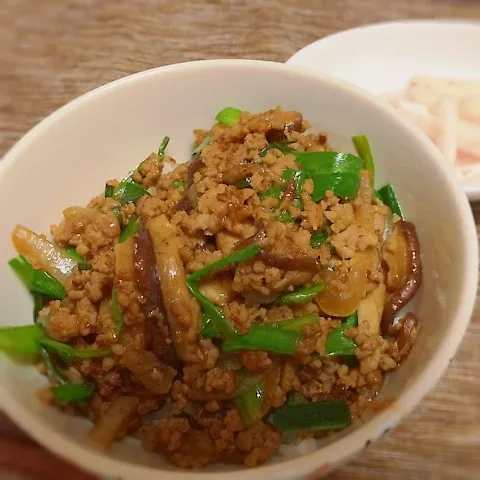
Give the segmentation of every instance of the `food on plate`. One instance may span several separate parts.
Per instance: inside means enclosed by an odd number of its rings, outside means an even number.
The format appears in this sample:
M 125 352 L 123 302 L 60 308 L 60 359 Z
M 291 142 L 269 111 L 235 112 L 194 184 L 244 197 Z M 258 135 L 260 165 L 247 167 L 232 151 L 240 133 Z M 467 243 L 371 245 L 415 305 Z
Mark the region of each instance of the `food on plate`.
M 416 76 L 409 81 L 403 92 L 388 94 L 384 96 L 398 111 L 408 118 L 426 133 L 437 146 L 447 160 L 456 166 L 462 178 L 466 180 L 480 173 L 480 80 L 468 79 L 450 79 L 438 77 Z
M 163 453 L 175 466 L 198 469 L 213 462 L 240 462 L 247 466 L 257 466 L 275 453 L 288 454 L 299 444 L 347 427 L 370 407 L 388 372 L 397 368 L 407 357 L 417 336 L 418 322 L 413 313 L 398 314 L 414 297 L 422 281 L 420 248 L 414 225 L 405 220 L 392 185 L 374 189 L 374 159 L 366 136 L 353 137 L 359 156 L 332 151 L 325 133 L 307 133 L 309 126 L 300 113 L 276 109 L 254 115 L 228 106 L 216 116 L 218 122 L 209 130 L 195 130 L 195 146 L 190 160 L 167 170 L 175 161 L 166 153 L 169 137 L 122 181 L 108 180 L 103 193 L 86 205 L 65 208 L 61 222 L 51 227 L 52 240 L 18 224 L 11 237 L 19 255 L 10 261 L 10 266 L 33 296 L 33 325 L 0 328 L 0 349 L 8 353 L 36 358 L 49 383 L 37 394 L 41 400 L 75 414 L 87 416 L 94 424 L 89 439 L 101 449 L 129 434 L 139 438 L 147 450 Z

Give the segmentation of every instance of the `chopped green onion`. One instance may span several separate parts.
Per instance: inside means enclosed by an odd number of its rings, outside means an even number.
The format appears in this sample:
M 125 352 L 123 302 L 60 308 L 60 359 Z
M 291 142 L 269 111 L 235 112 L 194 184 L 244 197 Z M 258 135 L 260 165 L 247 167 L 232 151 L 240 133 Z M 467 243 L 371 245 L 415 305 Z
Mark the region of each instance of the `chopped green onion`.
M 0 350 L 8 353 L 24 355 L 35 355 L 40 353 L 40 347 L 37 341 L 45 336 L 44 330 L 38 325 L 24 325 L 26 326 L 4 327 L 0 328 Z
M 285 210 L 282 210 L 278 216 L 277 219 L 279 222 L 286 223 L 291 223 L 295 221 L 295 217 L 289 212 Z
M 120 226 L 122 225 L 122 219 L 121 210 L 121 206 L 119 205 L 115 205 L 111 208 L 114 213 L 118 221 Z
M 78 265 L 78 269 L 79 271 L 83 271 L 92 270 L 93 269 L 92 265 L 85 263 L 79 263 Z
M 107 184 L 105 185 L 104 196 L 105 198 L 109 198 L 113 197 L 114 191 L 114 186 L 109 184 Z
M 172 187 L 175 189 L 183 188 L 184 187 L 186 183 L 183 181 L 177 181 L 172 183 Z
M 293 406 L 301 404 L 305 404 L 308 403 L 308 400 L 304 398 L 301 394 L 297 393 L 293 393 L 287 398 L 286 405 L 289 406 Z
M 293 292 L 285 294 L 283 294 L 280 298 L 281 303 L 285 305 L 291 304 L 304 303 L 311 301 L 317 294 L 325 290 L 326 286 L 327 286 L 325 282 L 321 281 L 309 287 L 304 287 Z
M 58 366 L 52 358 L 47 349 L 41 346 L 40 352 L 45 365 L 49 374 L 50 378 L 60 384 L 65 384 L 69 382 L 65 375 Z
M 278 429 L 284 431 L 306 431 L 333 430 L 343 428 L 349 426 L 351 422 L 351 418 L 350 411 L 346 403 L 342 400 L 327 400 L 327 401 L 304 403 L 293 405 L 285 405 L 274 412 L 271 420 L 273 425 Z
M 130 222 L 122 231 L 119 238 L 119 243 L 123 243 L 124 242 L 129 238 L 137 234 L 139 230 L 139 223 L 138 219 L 134 219 L 136 220 Z
M 84 256 L 78 253 L 74 247 L 66 247 L 68 248 L 64 248 L 65 253 L 75 260 L 79 263 L 86 263 Z
M 70 358 L 70 357 L 86 359 L 84 358 L 96 358 L 108 356 L 112 353 L 110 348 L 95 349 L 87 348 L 75 348 L 69 345 L 52 339 L 44 336 L 36 338 L 36 341 L 42 346 L 46 348 L 50 351 L 53 351 L 64 357 Z
M 162 158 L 165 156 L 165 151 L 170 140 L 170 137 L 166 136 L 165 136 L 162 141 L 159 147 L 158 152 L 158 156 Z
M 33 302 L 34 300 L 33 319 L 36 324 L 39 313 L 43 308 L 47 300 L 48 300 L 47 297 L 42 294 L 36 292 L 32 292 Z
M 42 294 L 48 297 L 61 300 L 67 296 L 65 289 L 58 281 L 42 270 L 34 269 L 28 261 L 22 256 L 18 256 L 9 261 L 10 266 L 23 282 L 30 291 Z
M 261 247 L 258 245 L 251 245 L 243 249 L 237 251 L 219 260 L 204 266 L 189 276 L 186 283 L 196 283 L 204 277 L 233 264 L 245 261 L 257 255 L 261 252 Z
M 396 193 L 394 189 L 391 184 L 387 184 L 376 191 L 377 195 L 383 203 L 389 207 L 392 213 L 396 214 L 402 218 L 403 218 L 402 211 L 397 198 Z
M 243 424 L 248 428 L 262 419 L 262 408 L 264 400 L 264 391 L 263 382 L 260 384 L 256 384 L 247 391 L 233 400 Z
M 233 107 L 226 107 L 219 111 L 215 118 L 218 122 L 226 126 L 230 127 L 238 123 L 240 119 L 241 110 Z
M 313 233 L 311 236 L 310 244 L 312 248 L 316 248 L 323 244 L 327 241 L 329 236 L 331 232 L 331 227 L 329 226 L 325 226 L 318 231 Z
M 54 396 L 56 402 L 61 404 L 81 402 L 86 400 L 93 394 L 95 390 L 95 386 L 93 383 L 81 384 L 66 383 L 52 388 L 51 390 Z
M 282 142 L 278 142 L 270 143 L 259 152 L 259 156 L 264 157 L 269 150 L 273 149 L 277 149 L 281 151 L 282 153 L 286 154 L 290 154 L 294 152 L 296 152 L 287 145 L 289 145 L 294 142 L 292 141 L 286 141 Z
M 350 368 L 354 368 L 359 366 L 359 362 L 355 355 L 346 355 L 342 357 L 343 363 L 349 367 Z
M 303 172 L 306 178 L 311 178 L 314 183 L 314 190 L 311 196 L 315 203 L 323 198 L 327 190 L 333 191 L 335 195 L 341 198 L 347 198 L 352 199 L 357 197 L 360 184 L 360 175 L 363 163 L 359 157 L 349 154 L 327 151 L 320 152 L 295 152 L 296 161 L 300 163 Z
M 16 256 L 18 257 L 13 258 L 8 262 L 10 266 L 15 273 L 25 285 L 30 291 L 32 287 L 33 278 L 34 274 L 34 269 L 25 257 L 21 256 Z
M 234 337 L 236 333 L 235 329 L 218 307 L 201 293 L 198 288 L 197 284 L 187 281 L 187 287 L 203 309 L 203 313 L 207 326 L 211 321 L 211 327 L 209 327 L 214 334 L 226 339 Z
M 79 271 L 90 270 L 94 269 L 93 268 L 93 267 L 87 263 L 85 259 L 82 255 L 78 253 L 74 247 L 68 247 L 63 250 L 69 255 L 69 256 L 78 262 L 78 267 L 77 267 Z
M 114 189 L 113 198 L 121 203 L 122 205 L 130 203 L 135 203 L 141 198 L 145 195 L 150 195 L 144 185 L 138 184 L 133 181 L 129 176 L 127 180 L 122 180 Z
M 294 180 L 296 175 L 298 174 L 298 171 L 292 168 L 284 168 L 284 170 L 282 172 L 282 180 L 284 180 L 286 182 Z
M 212 138 L 208 135 L 205 136 L 205 137 L 199 145 L 193 150 L 192 155 L 191 153 L 192 158 L 200 154 L 205 146 L 210 144 L 212 140 Z
M 342 323 L 345 325 L 349 327 L 349 328 L 353 328 L 357 326 L 358 326 L 358 315 L 356 312 L 345 318 L 345 321 Z
M 65 288 L 60 283 L 45 272 L 38 270 L 34 270 L 34 274 L 31 288 L 32 292 L 35 292 L 43 294 L 51 298 L 61 300 L 66 298 L 67 294 Z
M 276 185 L 269 187 L 268 189 L 263 192 L 259 193 L 258 195 L 261 201 L 265 200 L 267 198 L 274 198 L 278 200 L 280 200 L 282 196 L 282 190 L 280 186 Z
M 208 338 L 212 338 L 219 337 L 219 335 L 215 327 L 215 321 L 211 319 L 213 318 L 204 312 L 202 314 L 202 322 L 203 326 L 201 331 L 200 334 L 202 337 Z
M 274 323 L 277 328 L 281 330 L 290 330 L 300 332 L 302 328 L 308 325 L 319 322 L 319 317 L 317 313 L 309 314 Z M 270 325 L 269 323 L 265 325 Z
M 369 143 L 368 138 L 364 135 L 352 136 L 352 140 L 359 156 L 363 161 L 363 168 L 371 173 L 371 179 L 372 185 L 374 185 L 375 169 L 374 162 Z
M 114 321 L 114 331 L 117 335 L 122 331 L 124 321 L 124 317 L 123 313 L 120 309 L 115 288 L 113 288 L 112 291 L 111 305 L 111 309 Z
M 355 313 L 346 318 L 344 322 L 338 327 L 332 330 L 328 333 L 325 345 L 325 355 L 346 356 L 353 356 L 358 346 L 348 337 L 344 335 L 346 331 L 357 326 L 358 322 L 357 314 Z
M 232 185 L 239 189 L 247 188 L 251 188 L 251 177 L 248 177 L 235 183 Z
M 292 355 L 295 353 L 299 334 L 295 330 L 280 329 L 268 324 L 252 324 L 250 329 L 247 333 L 240 335 L 236 335 L 222 343 L 222 351 L 227 352 L 242 350 L 264 350 L 277 353 Z

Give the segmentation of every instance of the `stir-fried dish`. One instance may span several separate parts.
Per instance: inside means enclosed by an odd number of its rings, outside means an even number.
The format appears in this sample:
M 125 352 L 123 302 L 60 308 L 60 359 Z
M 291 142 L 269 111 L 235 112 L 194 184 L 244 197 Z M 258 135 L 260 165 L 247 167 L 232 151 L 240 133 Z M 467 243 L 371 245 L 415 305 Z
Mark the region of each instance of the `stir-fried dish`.
M 374 162 L 368 141 L 363 135 L 352 138 L 359 156 L 331 151 L 326 133 L 306 133 L 309 126 L 300 113 L 276 109 L 255 115 L 228 106 L 216 115 L 217 122 L 209 131 L 195 130 L 195 147 L 189 162 L 177 165 L 166 153 L 169 138 L 122 181 L 108 180 L 103 194 L 92 199 L 87 207 L 67 207 L 60 223 L 51 227 L 52 241 L 20 225 L 13 231 L 13 242 L 19 254 L 9 264 L 33 295 L 34 324 L 0 329 L 0 349 L 13 354 L 33 355 L 50 383 L 38 393 L 41 400 L 92 420 L 91 441 L 103 448 L 129 434 L 140 439 L 147 450 L 160 452 L 178 467 L 199 468 L 214 462 L 238 462 L 253 467 L 276 453 L 283 442 L 295 443 L 347 427 L 372 405 L 388 371 L 396 369 L 410 353 L 419 325 L 413 313 L 399 314 L 420 287 L 422 270 L 415 226 L 404 219 L 392 185 L 374 189 Z

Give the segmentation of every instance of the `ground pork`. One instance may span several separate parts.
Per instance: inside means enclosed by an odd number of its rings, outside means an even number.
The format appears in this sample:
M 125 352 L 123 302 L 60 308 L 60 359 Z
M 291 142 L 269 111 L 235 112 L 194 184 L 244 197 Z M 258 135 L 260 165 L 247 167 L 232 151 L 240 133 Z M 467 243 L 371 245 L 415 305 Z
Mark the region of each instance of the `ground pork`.
M 346 330 L 343 335 L 354 342 L 354 356 L 326 355 L 327 337 L 342 325 L 342 318 L 357 310 L 360 300 L 386 280 L 387 273 L 379 256 L 391 224 L 398 219 L 375 195 L 370 173 L 362 170 L 357 198 L 342 199 L 329 189 L 318 203 L 312 199 L 316 184 L 311 177 L 299 183 L 301 165 L 296 159 L 297 152 L 319 152 L 331 149 L 325 133 L 306 132 L 309 126 L 300 113 L 277 108 L 261 113 L 240 112 L 239 122 L 230 127 L 216 123 L 210 130 L 195 130 L 195 144 L 204 146 L 189 162 L 177 164 L 173 158 L 152 153 L 125 180 L 149 189 L 136 203 L 98 195 L 85 207 L 67 207 L 59 224 L 50 227 L 57 247 L 73 247 L 84 259 L 65 282 L 66 299 L 47 301 L 39 316 L 48 336 L 79 349 L 104 349 L 104 357 L 67 359 L 53 355 L 72 383 L 91 382 L 96 388 L 88 403 L 61 407 L 71 413 L 80 413 L 98 424 L 116 401 L 128 396 L 134 403 L 127 421 L 116 432 L 116 438 L 135 433 L 148 451 L 161 453 L 177 467 L 199 469 L 214 462 L 236 462 L 252 468 L 276 453 L 283 434 L 268 422 L 269 414 L 293 398 L 315 401 L 341 399 L 349 406 L 352 418 L 357 421 L 380 389 L 388 372 L 396 369 L 409 353 L 418 331 L 418 320 L 410 314 L 392 330 L 393 340 L 371 331 L 367 322 Z M 222 336 L 245 335 L 256 322 L 281 330 L 283 322 L 309 314 L 313 320 L 297 331 L 290 356 L 259 348 L 240 350 L 225 354 Z M 254 243 L 262 247 L 261 255 L 230 264 L 192 284 L 190 274 Z M 120 236 L 127 226 L 139 225 L 139 239 L 151 237 L 153 265 L 146 269 L 133 249 L 134 241 Z M 237 397 L 254 388 L 265 389 L 261 405 L 262 419 L 249 425 Z M 325 290 L 297 303 L 289 303 L 283 295 L 325 281 Z M 40 395 L 46 403 L 55 401 L 50 389 Z M 132 363 L 132 351 L 149 361 Z M 313 432 L 298 432 L 298 439 L 313 438 Z M 171 278 L 181 273 L 181 281 L 172 288 Z M 40 364 L 41 372 L 49 374 L 46 364 Z M 106 182 L 115 189 L 118 179 Z M 151 227 L 161 219 L 163 228 Z M 323 234 L 320 244 L 311 241 Z M 223 322 L 231 323 L 227 334 Z

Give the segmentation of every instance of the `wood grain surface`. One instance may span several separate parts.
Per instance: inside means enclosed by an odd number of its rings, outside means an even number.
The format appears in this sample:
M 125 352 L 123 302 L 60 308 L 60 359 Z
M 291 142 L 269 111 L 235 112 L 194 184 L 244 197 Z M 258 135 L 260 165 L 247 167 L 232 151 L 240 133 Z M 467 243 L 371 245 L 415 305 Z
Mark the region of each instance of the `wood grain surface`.
M 251 0 L 160 1 L 136 0 L 109 1 L 97 0 L 0 0 L 0 155 L 4 154 L 20 137 L 45 116 L 78 95 L 117 78 L 152 67 L 189 60 L 212 58 L 247 58 L 283 61 L 304 45 L 333 32 L 362 24 L 408 18 L 463 18 L 480 20 L 480 1 L 468 0 Z M 331 475 L 334 480 L 390 479 L 395 480 L 480 479 L 480 307 L 477 299 L 475 314 L 457 355 L 440 383 L 407 420 L 388 436 L 372 446 L 358 458 Z M 5 418 L 0 416 L 0 479 L 86 479 L 90 477 L 56 459 L 32 442 Z M 480 204 L 473 207 L 478 227 L 480 223 Z

